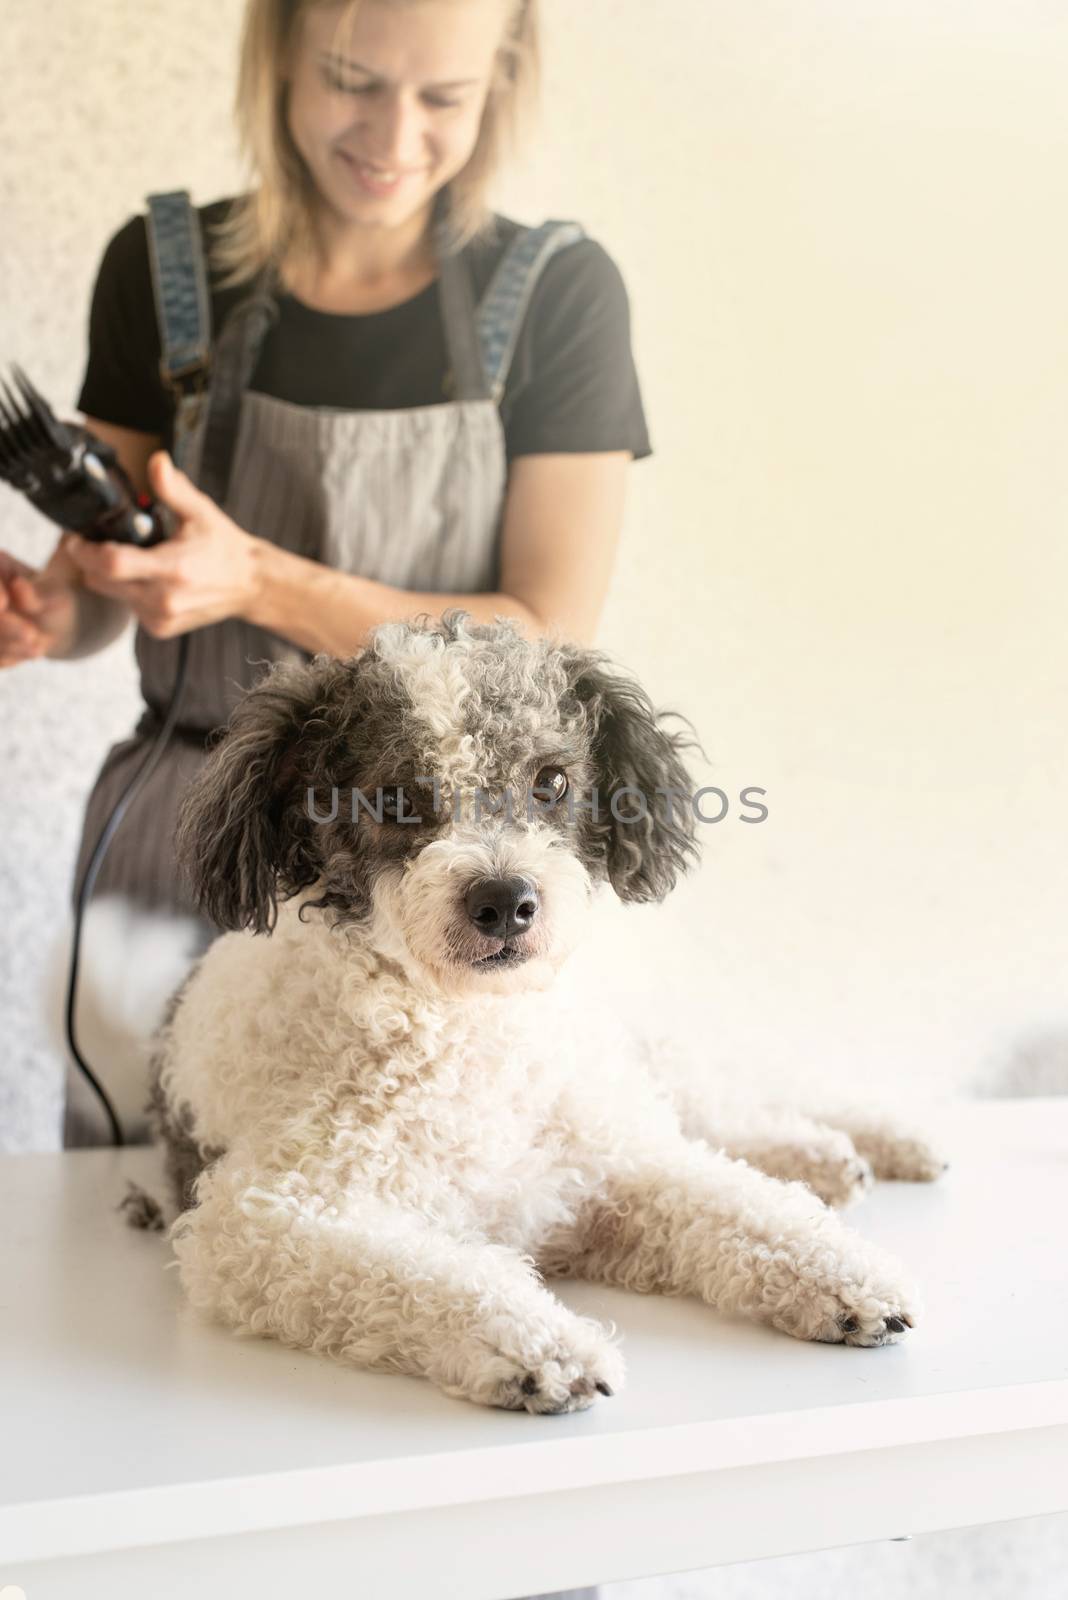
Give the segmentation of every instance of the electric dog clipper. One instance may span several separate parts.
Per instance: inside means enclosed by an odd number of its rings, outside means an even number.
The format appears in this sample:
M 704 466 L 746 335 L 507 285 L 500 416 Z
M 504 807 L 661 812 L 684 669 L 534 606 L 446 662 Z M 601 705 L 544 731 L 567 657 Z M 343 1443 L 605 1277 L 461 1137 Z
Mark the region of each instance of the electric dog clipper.
M 94 542 L 115 541 L 149 548 L 168 537 L 159 505 L 148 496 L 136 493 L 114 450 L 79 424 L 61 423 L 22 370 L 12 363 L 12 376 L 18 395 L 0 378 L 0 479 L 26 495 L 35 508 L 58 525 Z

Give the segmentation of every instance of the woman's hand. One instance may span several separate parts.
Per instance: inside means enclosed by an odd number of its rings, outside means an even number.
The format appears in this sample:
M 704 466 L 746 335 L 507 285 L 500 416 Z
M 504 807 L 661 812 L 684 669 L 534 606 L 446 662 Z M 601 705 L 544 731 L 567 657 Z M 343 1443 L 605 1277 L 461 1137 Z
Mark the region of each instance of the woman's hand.
M 88 589 L 126 601 L 145 630 L 156 638 L 169 638 L 244 612 L 253 597 L 258 580 L 257 539 L 245 532 L 179 470 L 165 451 L 156 451 L 147 462 L 151 494 L 176 515 L 175 535 L 149 550 L 113 541 L 100 543 L 73 537 L 69 548 Z
M 0 550 L 0 669 L 47 655 L 59 645 L 67 646 L 76 631 L 78 606 L 75 584 L 56 573 L 35 569 L 6 552 Z

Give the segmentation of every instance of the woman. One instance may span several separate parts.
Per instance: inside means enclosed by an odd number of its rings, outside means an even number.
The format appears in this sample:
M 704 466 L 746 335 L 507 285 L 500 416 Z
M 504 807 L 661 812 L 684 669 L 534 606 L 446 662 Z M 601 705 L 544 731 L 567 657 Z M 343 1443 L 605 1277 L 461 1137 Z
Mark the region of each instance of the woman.
M 480 620 L 508 614 L 524 628 L 589 641 L 595 632 L 621 524 L 627 464 L 650 453 L 631 352 L 626 291 L 610 257 L 577 229 L 550 236 L 541 257 L 521 259 L 530 231 L 487 211 L 485 193 L 537 75 L 537 23 L 532 0 L 367 0 L 346 6 L 307 0 L 249 0 L 237 92 L 237 119 L 256 179 L 247 196 L 202 207 L 197 215 L 211 270 L 206 292 L 214 335 L 210 406 L 160 375 L 168 350 L 156 304 L 161 236 L 137 215 L 109 241 L 93 294 L 88 367 L 78 403 L 89 428 L 115 447 L 133 482 L 170 507 L 175 537 L 150 551 L 65 536 L 40 574 L 4 556 L 0 589 L 0 664 L 41 656 L 70 660 L 110 643 L 132 615 L 146 711 L 133 737 L 111 748 L 88 803 L 74 883 L 79 886 L 98 833 L 157 733 L 174 685 L 179 636 L 188 635 L 189 669 L 176 732 L 105 855 L 94 893 L 195 929 L 199 949 L 214 936 L 177 874 L 170 845 L 180 791 L 204 759 L 205 741 L 270 661 L 358 651 L 377 622 L 460 604 Z M 135 1070 L 102 1060 L 99 1071 L 131 1138 L 145 1138 L 143 1058 Z M 80 1075 L 69 1076 L 65 1144 L 107 1143 L 108 1127 Z

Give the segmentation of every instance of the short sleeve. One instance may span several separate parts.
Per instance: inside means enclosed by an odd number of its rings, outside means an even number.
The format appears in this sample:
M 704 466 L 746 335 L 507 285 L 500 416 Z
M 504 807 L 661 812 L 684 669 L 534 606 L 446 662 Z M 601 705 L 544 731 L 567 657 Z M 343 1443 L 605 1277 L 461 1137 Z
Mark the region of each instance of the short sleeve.
M 76 404 L 82 413 L 116 425 L 164 437 L 170 422 L 170 406 L 159 375 L 160 344 L 152 285 L 145 217 L 136 215 L 111 238 L 104 252 L 93 291 L 89 317 L 88 359 L 84 379 Z
M 630 451 L 636 461 L 652 454 L 632 350 L 629 299 L 619 268 L 601 245 L 586 238 L 559 251 L 543 268 L 522 326 L 502 405 L 508 458 L 529 454 Z

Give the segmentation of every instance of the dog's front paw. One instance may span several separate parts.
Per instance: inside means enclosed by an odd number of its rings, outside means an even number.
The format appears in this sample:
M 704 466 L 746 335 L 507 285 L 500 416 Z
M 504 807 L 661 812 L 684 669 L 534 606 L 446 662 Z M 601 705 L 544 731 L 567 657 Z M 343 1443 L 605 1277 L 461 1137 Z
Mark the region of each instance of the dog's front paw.
M 890 1301 L 870 1297 L 838 1309 L 830 1309 L 825 1325 L 829 1330 L 811 1335 L 818 1342 L 839 1343 L 863 1347 L 876 1347 L 900 1342 L 914 1325 L 914 1311 L 906 1310 L 897 1297 Z
M 781 1318 L 772 1319 L 781 1330 L 810 1341 L 869 1347 L 876 1347 L 900 1342 L 915 1324 L 917 1313 L 915 1303 L 906 1291 L 876 1291 L 867 1287 L 843 1285 L 840 1291 L 816 1297 Z
M 589 1409 L 598 1395 L 612 1396 L 623 1386 L 624 1374 L 621 1358 L 577 1359 L 570 1353 L 562 1351 L 556 1355 L 528 1368 L 516 1363 L 509 1375 L 498 1380 L 496 1397 L 489 1402 L 504 1409 L 553 1414 Z
M 780 1268 L 770 1274 L 765 1284 L 765 1295 L 770 1289 L 779 1296 L 770 1319 L 780 1330 L 804 1340 L 874 1347 L 900 1342 L 917 1321 L 921 1310 L 918 1293 L 901 1264 L 892 1255 L 848 1230 L 831 1225 L 812 1249 L 795 1259 L 793 1280 Z M 829 1261 L 826 1248 L 830 1243 L 833 1253 Z
M 807 1337 L 819 1342 L 838 1343 L 863 1347 L 876 1347 L 900 1342 L 914 1325 L 919 1315 L 918 1296 L 906 1282 L 893 1282 L 884 1277 L 880 1280 L 845 1281 L 823 1295 L 813 1307 L 815 1326 Z
M 592 1320 L 575 1318 L 577 1325 L 547 1340 L 532 1341 L 524 1351 L 524 1338 L 507 1339 L 507 1349 L 480 1339 L 473 1341 L 467 1360 L 468 1372 L 458 1383 L 441 1383 L 445 1393 L 494 1407 L 536 1413 L 556 1414 L 589 1409 L 599 1394 L 609 1396 L 619 1392 L 625 1383 L 625 1367 L 619 1351 Z

